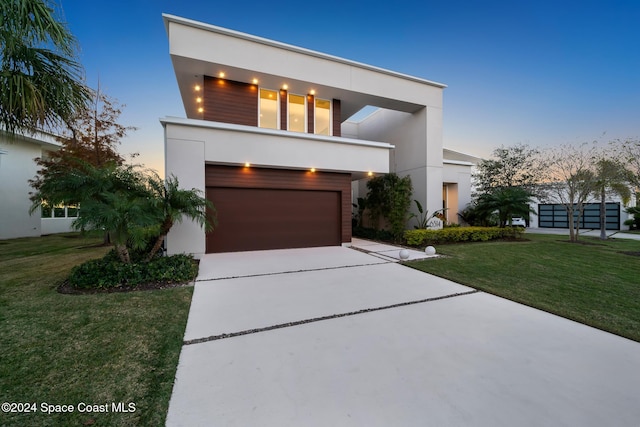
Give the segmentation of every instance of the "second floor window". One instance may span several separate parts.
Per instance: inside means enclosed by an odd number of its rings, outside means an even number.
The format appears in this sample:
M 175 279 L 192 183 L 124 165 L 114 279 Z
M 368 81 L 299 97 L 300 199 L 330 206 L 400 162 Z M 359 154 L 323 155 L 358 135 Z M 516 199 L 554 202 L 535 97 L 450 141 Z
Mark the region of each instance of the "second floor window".
M 259 126 L 263 128 L 279 129 L 278 122 L 278 92 L 276 91 L 265 89 L 260 89 L 259 120 Z
M 293 94 L 289 94 L 288 107 L 288 130 L 298 132 L 306 132 L 306 100 L 305 96 L 297 95 Z
M 315 134 L 324 135 L 330 136 L 331 132 L 331 103 L 329 100 L 315 99 L 315 108 L 314 112 L 315 118 Z

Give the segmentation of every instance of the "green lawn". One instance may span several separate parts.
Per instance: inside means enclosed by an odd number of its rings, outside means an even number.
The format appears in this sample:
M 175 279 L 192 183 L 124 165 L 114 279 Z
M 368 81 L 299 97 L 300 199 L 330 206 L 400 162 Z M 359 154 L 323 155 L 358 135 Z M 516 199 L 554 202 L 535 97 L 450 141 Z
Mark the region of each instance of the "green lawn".
M 408 263 L 411 267 L 493 294 L 537 308 L 640 342 L 640 255 L 640 241 L 617 239 L 603 241 L 593 238 L 581 237 L 583 244 L 571 244 L 566 236 L 525 234 L 523 242 L 496 242 L 441 245 L 436 248 L 445 257 Z M 637 252 L 636 256 L 628 255 L 620 252 Z
M 97 246 L 102 238 L 86 238 L 74 234 L 0 241 L 0 402 L 35 403 L 37 412 L 25 414 L 0 413 L 0 426 L 64 426 L 79 425 L 116 426 L 159 426 L 164 424 L 193 289 L 186 287 L 153 291 L 84 295 L 62 295 L 55 290 L 56 284 L 67 275 L 71 267 L 89 259 L 101 257 L 109 249 Z M 74 405 L 74 412 L 47 415 L 42 413 L 43 405 Z M 80 413 L 80 404 L 104 405 L 94 409 L 110 411 L 105 413 Z M 135 403 L 135 411 L 114 414 L 112 403 L 124 403 L 129 410 L 134 409 L 127 404 Z

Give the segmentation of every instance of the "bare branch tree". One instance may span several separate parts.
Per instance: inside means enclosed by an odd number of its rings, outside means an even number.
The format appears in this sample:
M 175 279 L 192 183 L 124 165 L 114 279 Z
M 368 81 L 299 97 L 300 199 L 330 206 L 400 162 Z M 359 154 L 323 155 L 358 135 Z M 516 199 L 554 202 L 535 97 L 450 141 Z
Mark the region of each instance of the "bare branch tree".
M 585 207 L 594 191 L 596 183 L 596 175 L 594 171 L 594 162 L 597 152 L 597 147 L 593 144 L 584 143 L 579 145 L 566 144 L 555 148 L 549 149 L 546 153 L 546 177 L 544 187 L 546 187 L 548 199 L 563 206 L 567 214 L 571 242 L 578 242 L 579 226 Z
M 640 139 L 627 139 L 625 140 L 616 140 L 611 143 L 615 152 L 627 171 L 627 179 L 630 185 L 632 186 L 636 196 L 636 203 L 640 203 L 640 198 L 638 197 L 640 194 Z

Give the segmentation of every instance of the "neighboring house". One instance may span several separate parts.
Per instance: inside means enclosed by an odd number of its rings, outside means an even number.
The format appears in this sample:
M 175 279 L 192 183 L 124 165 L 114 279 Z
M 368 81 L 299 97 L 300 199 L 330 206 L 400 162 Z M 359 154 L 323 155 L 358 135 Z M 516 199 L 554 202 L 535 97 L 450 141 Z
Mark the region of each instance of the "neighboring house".
M 532 207 L 535 212 L 530 214 L 529 221 L 529 227 L 534 228 L 568 228 L 568 215 L 563 205 L 555 202 L 544 202 L 534 199 L 530 206 Z M 626 207 L 630 206 L 635 206 L 635 197 L 625 206 L 619 195 L 608 195 L 606 201 L 606 229 L 611 231 L 622 230 L 628 230 L 629 226 L 623 224 L 628 219 L 633 218 L 633 215 L 626 213 Z M 579 228 L 584 230 L 593 229 L 600 229 L 600 202 L 596 197 L 591 197 L 585 205 L 584 210 L 579 224 Z
M 38 170 L 34 158 L 46 156 L 48 152 L 58 150 L 60 146 L 53 135 L 36 131 L 33 135 L 18 136 L 11 138 L 7 134 L 0 133 L 0 239 L 37 236 L 53 233 L 69 231 L 72 218 L 67 217 L 68 212 L 64 207 L 45 210 L 49 214 L 49 218 L 43 218 L 39 210 L 29 215 L 31 204 L 29 198 L 30 194 L 33 190 L 29 184 L 29 180 L 35 177 Z
M 391 172 L 411 176 L 415 197 L 430 213 L 447 205 L 450 222 L 457 222 L 457 214 L 470 200 L 471 157 L 442 149 L 442 108 L 444 84 L 434 82 L 258 37 L 170 15 L 163 15 L 169 41 L 169 50 L 187 118 L 164 118 L 166 175 L 176 175 L 182 187 L 200 189 L 216 206 L 219 224 L 215 231 L 206 235 L 197 224 L 188 221 L 175 225 L 166 240 L 169 254 L 184 252 L 198 256 L 202 253 L 350 244 L 352 201 L 365 190 L 368 177 Z M 347 120 L 362 109 L 373 109 L 373 113 L 356 122 Z

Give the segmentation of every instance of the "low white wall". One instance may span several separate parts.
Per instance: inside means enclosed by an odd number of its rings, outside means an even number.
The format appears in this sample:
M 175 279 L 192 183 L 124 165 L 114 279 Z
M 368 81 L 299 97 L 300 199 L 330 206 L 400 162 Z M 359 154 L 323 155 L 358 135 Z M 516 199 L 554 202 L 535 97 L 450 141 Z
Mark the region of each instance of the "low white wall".
M 76 218 L 41 218 L 41 233 L 42 235 L 62 233 L 70 232 L 74 230 L 71 224 Z

